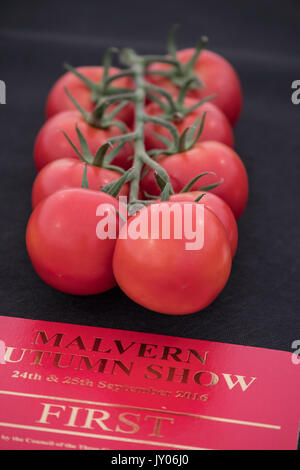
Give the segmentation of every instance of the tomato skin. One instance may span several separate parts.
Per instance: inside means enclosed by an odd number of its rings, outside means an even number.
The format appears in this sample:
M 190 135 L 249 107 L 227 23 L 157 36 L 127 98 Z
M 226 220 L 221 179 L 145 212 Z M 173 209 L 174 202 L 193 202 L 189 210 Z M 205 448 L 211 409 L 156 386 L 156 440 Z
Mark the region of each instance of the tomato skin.
M 232 211 L 226 202 L 222 199 L 216 195 L 210 192 L 194 191 L 183 193 L 178 193 L 170 196 L 169 200 L 173 202 L 178 202 L 183 201 L 188 202 L 192 202 L 201 195 L 204 195 L 198 203 L 199 204 L 203 204 L 212 212 L 217 216 L 222 223 L 226 231 L 231 248 L 232 258 L 234 258 L 237 249 L 238 239 L 238 230 L 236 220 Z
M 68 189 L 54 193 L 37 205 L 31 215 L 27 226 L 26 237 L 27 250 L 32 263 L 38 275 L 49 285 L 63 292 L 76 295 L 90 295 L 103 292 L 115 286 L 115 281 L 112 270 L 112 260 L 116 239 L 110 239 L 100 240 L 96 235 L 96 226 L 100 219 L 96 214 L 96 210 L 99 205 L 104 203 L 109 204 L 118 210 L 118 201 L 107 194 L 86 189 Z
M 179 239 L 173 238 L 164 240 L 161 236 L 157 239 L 145 238 L 131 239 L 133 238 L 121 239 L 123 233 L 136 217 L 131 218 L 122 229 L 115 250 L 113 260 L 113 271 L 118 284 L 125 294 L 140 305 L 156 312 L 173 315 L 181 315 L 194 313 L 206 307 L 214 300 L 224 287 L 228 279 L 231 268 L 231 249 L 224 226 L 216 216 L 204 206 L 204 245 L 202 249 L 189 251 L 185 248 L 186 238 Z M 148 221 L 150 218 L 150 206 L 142 210 L 147 211 Z M 193 222 L 196 222 L 195 210 L 192 211 Z M 173 206 L 172 202 L 159 203 Z M 187 203 L 176 203 L 182 206 Z M 195 209 L 196 202 L 192 208 Z
M 78 149 L 80 149 L 79 139 L 76 130 L 76 124 L 87 141 L 91 154 L 95 155 L 99 147 L 110 138 L 121 134 L 121 130 L 116 126 L 112 126 L 107 129 L 100 129 L 89 125 L 78 111 L 65 111 L 54 116 L 47 121 L 42 127 L 37 136 L 34 147 L 34 160 L 37 171 L 41 170 L 44 166 L 52 161 L 63 158 L 79 158 L 75 151 L 67 140 L 62 131 L 66 133 Z M 132 147 L 127 142 L 112 163 L 120 165 L 120 161 L 126 169 L 130 167 L 133 162 L 129 159 L 132 155 Z
M 234 146 L 234 140 L 232 128 L 225 114 L 216 106 L 210 102 L 206 102 L 183 118 L 183 119 L 180 123 L 173 122 L 180 134 L 188 127 L 191 127 L 200 115 L 201 117 L 205 111 L 206 115 L 203 130 L 197 142 L 201 142 L 211 140 L 222 142 L 230 147 Z M 145 141 L 146 149 L 150 150 L 154 148 L 165 148 L 165 145 L 159 139 L 155 137 L 154 132 L 170 139 L 171 136 L 168 130 L 162 126 L 151 123 L 146 123 L 145 128 Z M 152 116 L 160 115 L 162 111 L 158 104 L 153 102 L 146 107 L 146 113 Z M 185 106 L 191 106 L 195 104 L 197 100 L 190 98 L 186 98 L 185 102 Z
M 229 62 L 220 55 L 209 50 L 204 49 L 201 53 L 195 65 L 194 70 L 205 86 L 196 90 L 190 90 L 187 95 L 194 98 L 200 99 L 213 94 L 218 95 L 211 101 L 222 110 L 229 120 L 232 125 L 236 123 L 240 116 L 242 108 L 243 100 L 241 85 L 240 80 L 235 70 Z M 178 88 L 170 82 L 167 78 L 149 75 L 149 81 L 165 88 L 173 95 L 178 95 Z M 193 48 L 178 50 L 177 57 L 182 63 L 186 63 L 190 59 L 194 52 Z M 159 64 L 153 64 L 152 69 L 166 69 L 170 66 Z
M 248 179 L 246 170 L 241 160 L 234 150 L 219 142 L 207 141 L 208 142 L 198 143 L 189 151 L 165 157 L 159 157 L 157 161 L 168 173 L 175 193 L 179 193 L 194 177 L 204 172 L 209 171 L 213 172 L 217 175 L 206 175 L 202 177 L 193 185 L 192 190 L 197 190 L 204 186 L 212 184 L 218 181 L 224 181 L 218 186 L 210 191 L 222 198 L 230 207 L 236 219 L 240 217 L 243 212 L 247 202 L 248 196 Z M 155 179 L 153 171 L 150 171 L 141 182 L 141 189 L 152 195 L 159 195 L 160 191 Z
M 54 115 L 61 112 L 66 111 L 76 110 L 76 108 L 66 93 L 64 88 L 67 88 L 69 92 L 75 99 L 86 111 L 91 112 L 95 109 L 95 104 L 91 100 L 91 91 L 84 83 L 71 72 L 66 72 L 53 85 L 49 93 L 46 104 L 46 119 L 48 119 Z M 99 83 L 103 76 L 103 66 L 83 66 L 76 68 L 80 73 L 94 82 Z M 134 108 L 131 102 L 117 114 L 116 118 L 126 123 L 129 127 L 132 125 L 134 116 Z M 122 88 L 132 88 L 132 81 L 127 77 L 116 79 L 112 84 L 114 86 Z M 118 73 L 122 70 L 115 67 L 111 67 L 109 71 L 109 77 Z M 112 107 L 108 109 L 114 109 Z
M 81 188 L 85 165 L 83 162 L 73 159 L 59 159 L 47 164 L 37 175 L 33 185 L 32 194 L 32 207 L 34 208 L 41 201 L 55 192 L 63 189 L 76 188 Z M 119 172 L 97 167 L 92 165 L 87 165 L 87 176 L 89 189 L 98 191 L 107 184 L 118 179 L 123 175 Z M 127 196 L 129 191 L 129 185 L 124 185 L 119 193 L 119 196 Z

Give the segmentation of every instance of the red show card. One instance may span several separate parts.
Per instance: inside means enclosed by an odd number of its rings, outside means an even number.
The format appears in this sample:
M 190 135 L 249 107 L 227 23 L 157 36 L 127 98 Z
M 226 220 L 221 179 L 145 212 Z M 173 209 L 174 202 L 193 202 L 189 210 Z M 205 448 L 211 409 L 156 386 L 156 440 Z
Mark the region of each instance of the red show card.
M 300 407 L 298 394 L 300 369 L 292 359 L 292 353 L 287 352 L 145 333 L 23 319 L 1 316 L 0 324 L 0 449 L 136 449 L 297 449 Z

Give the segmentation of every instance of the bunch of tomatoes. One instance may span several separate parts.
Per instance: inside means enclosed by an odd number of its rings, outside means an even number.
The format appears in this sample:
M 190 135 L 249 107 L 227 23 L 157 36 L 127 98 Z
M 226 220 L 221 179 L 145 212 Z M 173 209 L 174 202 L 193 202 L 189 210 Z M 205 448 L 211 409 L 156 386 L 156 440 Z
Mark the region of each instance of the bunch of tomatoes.
M 125 67 L 119 68 L 112 66 L 113 49 L 107 50 L 101 66 L 70 67 L 53 86 L 46 101 L 46 121 L 37 135 L 34 147 L 34 160 L 37 173 L 32 192 L 32 213 L 27 224 L 26 243 L 29 256 L 38 275 L 49 285 L 63 292 L 74 295 L 93 295 L 102 293 L 118 285 L 129 298 L 146 308 L 161 313 L 177 315 L 194 313 L 211 304 L 227 283 L 238 242 L 237 220 L 243 212 L 248 198 L 248 177 L 242 161 L 234 150 L 233 127 L 241 115 L 242 93 L 238 74 L 226 59 L 205 48 L 206 41 L 204 37 L 195 48 L 180 50 L 175 48 L 174 33 L 169 36 L 167 56 L 139 56 L 131 49 L 121 50 L 120 61 Z M 158 236 L 152 237 L 150 231 L 151 207 L 167 205 L 171 213 L 174 206 L 184 208 L 188 203 L 191 208 L 190 215 L 194 227 L 202 223 L 198 218 L 197 205 L 204 206 L 204 243 L 200 250 L 187 250 L 184 229 L 181 239 L 175 236 L 177 220 L 171 218 L 170 238 L 165 238 L 157 226 Z M 141 216 L 150 223 L 148 236 L 124 236 L 135 229 Z M 97 227 L 109 220 L 116 236 L 97 236 Z M 119 214 L 121 197 L 129 202 Z M 98 307 L 101 313 L 101 296 Z

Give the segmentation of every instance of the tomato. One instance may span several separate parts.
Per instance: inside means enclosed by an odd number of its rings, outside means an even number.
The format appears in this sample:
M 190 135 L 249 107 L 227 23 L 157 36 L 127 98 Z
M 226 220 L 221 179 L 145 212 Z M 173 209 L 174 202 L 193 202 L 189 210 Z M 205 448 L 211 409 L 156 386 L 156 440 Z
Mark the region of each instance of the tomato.
M 67 140 L 62 131 L 66 133 L 77 148 L 80 148 L 78 136 L 76 130 L 76 124 L 87 141 L 91 154 L 95 155 L 99 147 L 110 138 L 121 135 L 121 130 L 116 126 L 112 126 L 106 129 L 101 129 L 91 126 L 82 116 L 79 111 L 66 111 L 55 115 L 51 118 L 43 125 L 36 138 L 34 149 L 34 157 L 35 165 L 38 171 L 52 161 L 63 158 L 74 158 L 78 159 L 78 155 Z M 112 163 L 127 169 L 133 164 L 131 159 L 133 151 L 130 144 L 126 143 Z
M 154 311 L 165 314 L 178 315 L 194 313 L 208 306 L 223 289 L 228 279 L 231 268 L 231 249 L 225 229 L 223 225 L 216 215 L 204 206 L 204 244 L 202 248 L 195 250 L 187 249 L 187 239 L 185 235 L 183 217 L 181 222 L 174 217 L 170 217 L 170 239 L 164 238 L 161 226 L 155 227 L 157 236 L 151 236 L 151 211 L 153 206 L 167 206 L 171 209 L 176 205 L 183 209 L 187 202 L 165 202 L 145 207 L 142 211 L 131 218 L 121 230 L 116 245 L 113 260 L 113 270 L 117 283 L 127 296 L 142 306 Z M 147 236 L 143 236 L 136 238 L 129 236 L 129 232 L 142 212 L 148 224 Z M 188 203 L 192 207 L 191 220 L 196 230 L 203 228 L 203 220 L 198 218 L 196 210 L 197 203 Z M 176 238 L 173 231 L 176 226 L 181 226 L 183 237 Z
M 99 204 L 109 204 L 108 212 L 115 218 L 116 233 L 118 229 L 118 221 L 115 215 L 115 210 L 118 210 L 118 201 L 108 194 L 87 189 L 80 189 L 76 188 L 59 191 L 51 195 L 38 204 L 31 214 L 27 227 L 26 236 L 26 243 L 29 256 L 37 273 L 47 284 L 63 292 L 76 295 L 89 295 L 103 292 L 115 286 L 115 281 L 112 270 L 112 260 L 116 239 L 112 238 L 101 239 L 96 236 L 96 228 L 101 218 L 95 214 Z
M 237 220 L 241 215 L 247 202 L 248 196 L 248 179 L 246 170 L 241 160 L 234 150 L 219 142 L 207 141 L 208 142 L 198 143 L 189 151 L 169 156 L 160 156 L 157 160 L 160 164 L 167 172 L 170 178 L 175 193 L 179 193 L 193 178 L 202 173 L 207 171 L 214 172 L 216 176 L 211 174 L 203 176 L 193 185 L 192 190 L 196 190 L 208 185 L 221 181 L 223 182 L 211 191 L 223 199 L 229 205 Z M 141 180 L 141 189 L 151 195 L 159 195 L 160 191 L 154 176 L 153 169 Z
M 32 193 L 32 204 L 33 208 L 41 201 L 53 193 L 63 189 L 74 188 L 81 188 L 85 165 L 83 162 L 73 159 L 58 159 L 48 164 L 38 173 L 34 182 Z M 87 165 L 87 177 L 89 189 L 100 191 L 102 187 L 118 179 L 123 175 L 120 172 L 91 165 Z M 122 187 L 122 188 L 118 195 L 124 196 L 128 195 L 129 189 L 127 184 Z
M 63 111 L 76 110 L 75 106 L 67 95 L 65 90 L 66 88 L 75 99 L 87 112 L 92 112 L 97 104 L 91 100 L 91 90 L 77 77 L 71 72 L 67 72 L 57 80 L 51 89 L 46 102 L 46 117 L 47 119 L 58 113 Z M 103 66 L 83 66 L 76 69 L 76 70 L 95 83 L 100 83 L 103 76 Z M 117 114 L 116 118 L 126 123 L 129 127 L 132 125 L 134 116 L 134 109 L 132 103 L 130 103 Z M 112 82 L 112 86 L 123 88 L 132 88 L 132 82 L 129 78 L 126 77 L 120 78 Z M 115 75 L 121 70 L 115 67 L 110 67 L 109 72 L 109 76 Z M 111 106 L 109 110 L 114 109 Z
M 198 58 L 194 67 L 194 71 L 199 78 L 204 83 L 204 87 L 195 89 L 189 91 L 188 95 L 194 98 L 200 99 L 213 94 L 218 95 L 211 101 L 222 110 L 229 120 L 232 125 L 236 123 L 240 116 L 243 102 L 242 91 L 240 81 L 236 72 L 230 63 L 220 55 L 208 50 L 203 50 Z M 149 81 L 164 88 L 172 94 L 178 94 L 178 89 L 168 78 L 155 75 L 149 75 Z M 191 58 L 195 51 L 193 48 L 177 51 L 177 58 L 184 64 Z M 169 69 L 169 65 L 156 63 L 152 65 L 149 70 Z
M 179 193 L 170 196 L 169 200 L 173 202 L 177 202 L 181 201 L 192 202 L 201 195 L 204 196 L 199 200 L 198 204 L 203 204 L 217 216 L 224 226 L 228 237 L 231 248 L 233 258 L 236 252 L 238 240 L 238 230 L 236 220 L 230 207 L 221 198 L 214 194 L 210 192 L 194 191 L 189 191 L 191 192 Z
M 206 114 L 203 130 L 198 141 L 199 142 L 210 140 L 219 141 L 233 148 L 234 143 L 233 132 L 230 124 L 224 113 L 216 106 L 209 102 L 207 102 L 202 105 L 187 115 L 179 122 L 173 122 L 180 134 L 188 127 L 192 127 L 198 117 L 203 115 L 204 111 Z M 165 148 L 165 145 L 153 134 L 155 133 L 171 139 L 170 132 L 165 127 L 152 123 L 147 123 L 145 126 L 145 143 L 147 150 L 155 148 Z M 151 116 L 160 115 L 162 111 L 158 104 L 153 102 L 146 107 L 146 113 Z M 185 106 L 192 106 L 198 101 L 192 98 L 185 98 Z

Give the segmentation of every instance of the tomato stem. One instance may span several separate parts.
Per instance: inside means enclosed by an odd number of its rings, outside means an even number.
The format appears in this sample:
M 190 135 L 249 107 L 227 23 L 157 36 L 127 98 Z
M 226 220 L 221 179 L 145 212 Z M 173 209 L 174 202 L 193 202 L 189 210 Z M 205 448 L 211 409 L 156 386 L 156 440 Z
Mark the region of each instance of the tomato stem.
M 133 172 L 130 184 L 129 202 L 130 206 L 139 203 L 139 190 L 142 171 L 144 164 L 155 170 L 163 180 L 171 186 L 168 174 L 157 162 L 150 157 L 146 151 L 144 141 L 144 127 L 146 122 L 155 118 L 150 117 L 145 114 L 145 102 L 148 89 L 154 92 L 162 94 L 168 101 L 170 105 L 173 103 L 172 97 L 163 90 L 158 87 L 152 87 L 145 79 L 149 57 L 138 56 L 132 49 L 124 49 L 121 54 L 122 59 L 129 68 L 129 72 L 135 84 L 134 98 L 133 101 L 135 109 L 135 122 L 133 134 L 134 154 L 134 159 L 132 168 Z M 174 126 L 166 121 L 161 120 L 163 124 L 174 132 Z M 177 138 L 178 134 L 174 133 L 174 137 Z M 155 56 L 155 61 L 159 57 Z

